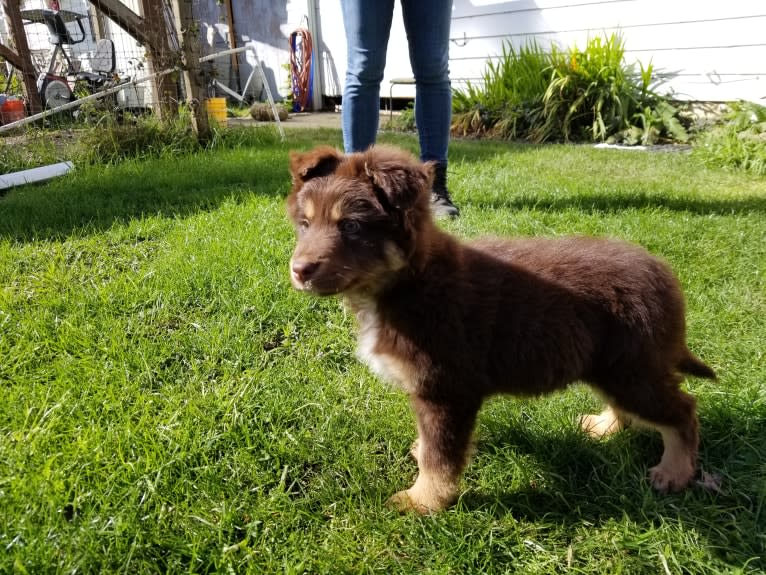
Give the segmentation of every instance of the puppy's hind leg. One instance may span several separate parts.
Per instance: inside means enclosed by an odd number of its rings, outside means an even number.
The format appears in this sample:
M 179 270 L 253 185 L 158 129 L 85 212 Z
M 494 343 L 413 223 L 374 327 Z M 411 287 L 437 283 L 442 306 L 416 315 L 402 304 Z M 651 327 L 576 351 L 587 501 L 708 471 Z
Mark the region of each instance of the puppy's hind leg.
M 696 470 L 696 461 L 698 442 L 697 425 L 697 419 L 695 415 L 684 426 L 656 426 L 657 430 L 662 434 L 664 449 L 660 463 L 650 469 L 650 480 L 654 488 L 660 492 L 679 491 L 686 487 L 692 479 Z
M 643 387 L 633 389 L 633 395 L 624 394 L 622 398 L 617 397 L 617 405 L 620 410 L 628 413 L 634 424 L 658 430 L 662 436 L 664 449 L 661 461 L 649 470 L 650 482 L 655 489 L 661 492 L 682 490 L 690 483 L 696 470 L 696 463 L 699 440 L 696 410 L 696 399 L 679 388 L 680 376 L 670 375 L 660 379 L 654 379 Z
M 460 477 L 466 463 L 470 439 L 479 405 L 470 401 L 462 401 L 453 403 L 439 402 L 413 396 L 412 403 L 417 419 L 419 436 L 411 452 L 418 462 L 418 476 L 412 488 L 397 493 L 389 499 L 388 504 L 400 511 L 413 511 L 423 514 L 441 510 L 452 504 L 457 497 Z
M 599 414 L 587 414 L 580 417 L 580 427 L 590 436 L 594 438 L 601 438 L 609 436 L 625 428 L 630 422 L 627 415 L 609 405 Z

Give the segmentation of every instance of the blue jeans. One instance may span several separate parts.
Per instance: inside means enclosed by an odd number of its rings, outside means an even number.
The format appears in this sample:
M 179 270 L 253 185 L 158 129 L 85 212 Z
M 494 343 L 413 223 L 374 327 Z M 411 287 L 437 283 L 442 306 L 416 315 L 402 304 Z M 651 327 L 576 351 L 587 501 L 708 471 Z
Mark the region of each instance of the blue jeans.
M 421 160 L 433 160 L 446 163 L 451 117 L 451 90 L 449 78 L 449 40 L 452 0 L 401 0 L 404 23 L 408 40 L 410 61 L 416 83 L 415 118 L 419 136 Z M 364 151 L 376 141 L 380 111 L 380 85 L 383 78 L 386 59 L 386 51 L 393 16 L 394 0 L 341 0 L 348 50 L 347 70 L 342 105 L 342 128 L 346 152 Z

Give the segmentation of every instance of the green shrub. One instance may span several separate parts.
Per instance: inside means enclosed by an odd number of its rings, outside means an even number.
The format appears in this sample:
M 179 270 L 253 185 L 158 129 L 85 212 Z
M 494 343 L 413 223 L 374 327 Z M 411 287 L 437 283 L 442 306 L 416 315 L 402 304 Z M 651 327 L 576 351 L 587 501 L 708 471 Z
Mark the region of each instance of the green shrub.
M 5 65 L 0 66 L 0 92 L 12 95 L 21 95 L 25 92 L 20 78 L 20 74 L 15 74 L 9 78 L 8 70 Z
M 542 99 L 546 89 L 552 55 L 546 52 L 534 41 L 516 50 L 510 43 L 504 43 L 502 56 L 497 62 L 489 61 L 480 84 L 467 83 L 464 91 L 456 90 L 453 97 L 453 132 L 459 135 L 486 134 L 510 139 L 523 138 L 539 121 L 542 110 Z
M 766 175 L 766 107 L 751 102 L 739 102 L 731 104 L 731 110 L 725 115 L 723 124 L 701 134 L 694 143 L 693 153 L 702 163 L 708 166 L 738 169 L 760 175 Z
M 660 96 L 654 88 L 652 64 L 646 67 L 624 64 L 624 42 L 617 33 L 604 39 L 597 37 L 589 40 L 584 50 L 573 47 L 564 51 L 553 44 L 547 53 L 535 42 L 516 50 L 509 43 L 504 46 L 502 57 L 496 62 L 489 61 L 480 86 L 468 83 L 464 91 L 456 91 L 453 102 L 453 133 L 460 135 L 483 134 L 508 138 L 523 138 L 534 142 L 557 141 L 614 141 L 649 144 L 664 140 L 687 141 L 688 135 L 678 116 L 678 110 Z
M 385 128 L 390 130 L 402 132 L 411 132 L 416 130 L 415 112 L 413 103 L 409 103 L 406 108 L 396 115 L 392 115 L 391 119 L 385 123 Z
M 552 62 L 551 78 L 543 98 L 545 122 L 534 138 L 539 141 L 551 140 L 604 141 L 609 137 L 632 128 L 635 115 L 653 107 L 659 99 L 651 88 L 652 66 L 642 67 L 640 74 L 636 74 L 635 67 L 624 65 L 624 41 L 615 33 L 604 41 L 599 36 L 589 40 L 584 51 L 574 47 L 568 50 L 565 57 L 555 57 Z
M 684 143 L 689 140 L 689 135 L 685 126 L 682 122 L 679 115 L 679 109 L 665 100 L 658 100 L 654 106 L 649 105 L 644 106 L 643 110 L 634 113 L 632 117 L 633 123 L 614 136 L 610 137 L 607 141 L 631 145 L 652 145 L 662 142 L 672 141 Z
M 199 148 L 199 144 L 192 129 L 189 109 L 182 108 L 177 118 L 164 122 L 152 115 L 144 117 L 126 118 L 120 121 L 112 115 L 106 114 L 92 127 L 84 132 L 80 140 L 80 160 L 92 164 L 113 164 L 128 158 L 166 157 L 191 152 Z

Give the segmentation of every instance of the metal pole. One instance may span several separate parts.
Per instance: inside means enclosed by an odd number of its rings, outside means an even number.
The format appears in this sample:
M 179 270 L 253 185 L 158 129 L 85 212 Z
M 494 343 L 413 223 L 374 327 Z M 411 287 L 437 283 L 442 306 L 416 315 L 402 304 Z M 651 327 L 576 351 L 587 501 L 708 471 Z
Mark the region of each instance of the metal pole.
M 267 79 L 258 59 L 257 51 L 253 42 L 248 42 L 246 46 L 222 51 L 200 58 L 200 62 L 210 61 L 223 56 L 234 54 L 250 50 L 254 56 L 255 65 L 259 71 L 267 96 L 273 114 L 282 140 L 284 140 L 285 135 L 276 107 Z

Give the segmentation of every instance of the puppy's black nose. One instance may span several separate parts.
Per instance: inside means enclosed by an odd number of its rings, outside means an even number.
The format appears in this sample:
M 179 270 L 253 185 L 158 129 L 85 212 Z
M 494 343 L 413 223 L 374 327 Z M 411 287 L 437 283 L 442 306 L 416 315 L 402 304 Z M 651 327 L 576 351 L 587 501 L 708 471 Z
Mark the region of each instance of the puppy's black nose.
M 319 262 L 293 261 L 291 267 L 292 271 L 297 280 L 303 282 L 308 281 L 316 272 L 319 267 Z

